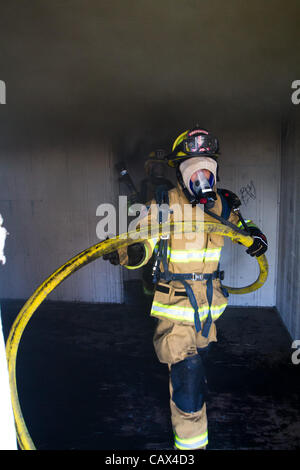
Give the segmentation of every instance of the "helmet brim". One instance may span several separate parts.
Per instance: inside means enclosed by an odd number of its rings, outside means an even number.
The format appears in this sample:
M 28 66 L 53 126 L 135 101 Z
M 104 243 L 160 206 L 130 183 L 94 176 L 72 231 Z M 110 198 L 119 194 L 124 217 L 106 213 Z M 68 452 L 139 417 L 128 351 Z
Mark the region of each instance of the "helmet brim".
M 186 154 L 182 152 L 179 152 L 174 155 L 174 153 L 165 156 L 168 166 L 175 168 L 181 163 L 185 160 L 199 156 L 200 157 L 205 157 L 212 158 L 216 160 L 217 160 L 220 154 L 219 152 L 213 155 L 209 154 L 202 153 L 198 155 L 193 154 L 191 155 Z

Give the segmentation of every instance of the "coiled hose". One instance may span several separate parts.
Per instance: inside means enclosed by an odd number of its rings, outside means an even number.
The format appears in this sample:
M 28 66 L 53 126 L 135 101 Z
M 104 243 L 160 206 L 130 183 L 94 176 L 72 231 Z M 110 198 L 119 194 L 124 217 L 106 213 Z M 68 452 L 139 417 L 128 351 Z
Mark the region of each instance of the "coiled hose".
M 35 450 L 35 446 L 27 429 L 22 413 L 18 397 L 16 378 L 16 361 L 19 344 L 23 333 L 30 319 L 38 307 L 51 292 L 64 280 L 82 267 L 102 256 L 116 250 L 150 238 L 148 234 L 148 226 L 139 230 L 137 239 L 137 232 L 130 232 L 126 234 L 122 234 L 114 238 L 105 240 L 87 249 L 73 257 L 51 275 L 41 284 L 27 301 L 20 311 L 11 328 L 6 345 L 6 349 L 12 405 L 14 414 L 17 438 L 19 445 L 22 450 Z M 224 225 L 219 223 L 203 222 L 172 222 L 151 228 L 151 238 L 155 237 L 155 229 L 156 231 L 156 236 L 163 236 L 173 232 L 175 234 L 181 232 L 184 228 L 184 233 L 203 231 L 229 237 L 234 241 L 242 244 L 247 247 L 252 246 L 253 240 L 249 235 L 243 235 Z M 242 294 L 249 293 L 258 289 L 265 283 L 268 273 L 268 265 L 265 254 L 257 258 L 260 269 L 259 276 L 255 282 L 243 288 L 234 288 L 225 286 L 229 293 L 236 294 Z

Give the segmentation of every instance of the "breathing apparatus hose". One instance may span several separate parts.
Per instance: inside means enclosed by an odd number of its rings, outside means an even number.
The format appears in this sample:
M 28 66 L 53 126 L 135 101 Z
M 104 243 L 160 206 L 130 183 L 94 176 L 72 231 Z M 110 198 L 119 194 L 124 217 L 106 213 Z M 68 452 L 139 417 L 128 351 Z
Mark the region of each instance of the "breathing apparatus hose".
M 122 234 L 114 238 L 102 241 L 78 254 L 72 258 L 59 268 L 41 284 L 27 301 L 16 318 L 11 328 L 6 344 L 6 351 L 10 384 L 12 405 L 14 414 L 17 438 L 19 445 L 22 450 L 35 450 L 35 446 L 27 429 L 22 413 L 18 397 L 16 378 L 16 363 L 18 348 L 25 328 L 33 314 L 48 295 L 64 280 L 82 267 L 102 256 L 116 250 L 147 239 L 156 237 L 166 236 L 171 233 L 175 234 L 184 230 L 184 233 L 203 231 L 229 237 L 234 241 L 242 244 L 247 247 L 252 245 L 253 239 L 249 236 L 233 230 L 229 227 L 219 223 L 203 222 L 171 222 L 151 227 L 151 235 L 149 235 L 147 226 L 142 228 L 138 231 Z M 256 281 L 248 286 L 243 288 L 233 288 L 225 286 L 229 293 L 236 294 L 242 294 L 251 292 L 260 288 L 266 280 L 268 273 L 268 264 L 265 255 L 256 258 L 260 268 L 260 272 Z

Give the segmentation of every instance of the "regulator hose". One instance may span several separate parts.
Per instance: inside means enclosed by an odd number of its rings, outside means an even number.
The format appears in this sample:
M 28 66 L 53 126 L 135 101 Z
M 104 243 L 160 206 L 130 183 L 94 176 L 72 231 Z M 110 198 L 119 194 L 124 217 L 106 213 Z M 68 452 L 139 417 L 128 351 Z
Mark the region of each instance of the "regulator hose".
M 16 432 L 19 445 L 22 450 L 35 450 L 35 446 L 27 429 L 22 413 L 18 397 L 16 378 L 16 361 L 19 344 L 23 333 L 30 319 L 36 310 L 48 295 L 64 280 L 82 267 L 102 256 L 116 250 L 147 239 L 167 235 L 171 232 L 175 234 L 180 232 L 184 229 L 185 233 L 203 231 L 229 237 L 235 242 L 239 242 L 247 247 L 252 246 L 253 240 L 249 235 L 244 235 L 220 223 L 202 222 L 173 222 L 155 226 L 151 228 L 151 237 L 148 233 L 148 227 L 143 227 L 138 231 L 122 234 L 114 238 L 102 241 L 83 251 L 72 258 L 59 268 L 51 275 L 39 286 L 21 309 L 12 326 L 6 344 L 6 349 L 12 405 L 15 420 Z M 236 294 L 242 294 L 251 292 L 257 290 L 265 283 L 268 273 L 268 264 L 265 255 L 256 258 L 260 268 L 260 272 L 256 281 L 248 286 L 243 288 L 234 288 L 225 286 L 229 293 Z

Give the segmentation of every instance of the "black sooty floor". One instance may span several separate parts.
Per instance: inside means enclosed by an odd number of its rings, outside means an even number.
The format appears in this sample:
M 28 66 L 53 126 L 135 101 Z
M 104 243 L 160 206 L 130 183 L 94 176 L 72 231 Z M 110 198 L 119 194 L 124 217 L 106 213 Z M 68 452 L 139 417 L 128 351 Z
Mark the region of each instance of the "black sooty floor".
M 57 302 L 46 301 L 36 311 L 25 330 L 20 343 L 17 360 L 17 378 L 19 398 L 26 425 L 37 449 L 46 450 L 110 450 L 169 449 L 173 447 L 169 408 L 168 373 L 167 366 L 160 364 L 155 355 L 152 342 L 155 320 L 149 317 L 150 299 L 135 295 L 135 300 L 122 305 Z M 206 360 L 206 368 L 209 391 L 207 404 L 209 441 L 208 450 L 300 450 L 300 365 L 292 362 L 292 342 L 275 309 L 269 308 L 245 308 L 229 307 L 218 321 L 218 343 L 214 343 Z M 3 327 L 5 338 L 24 301 L 1 300 Z

